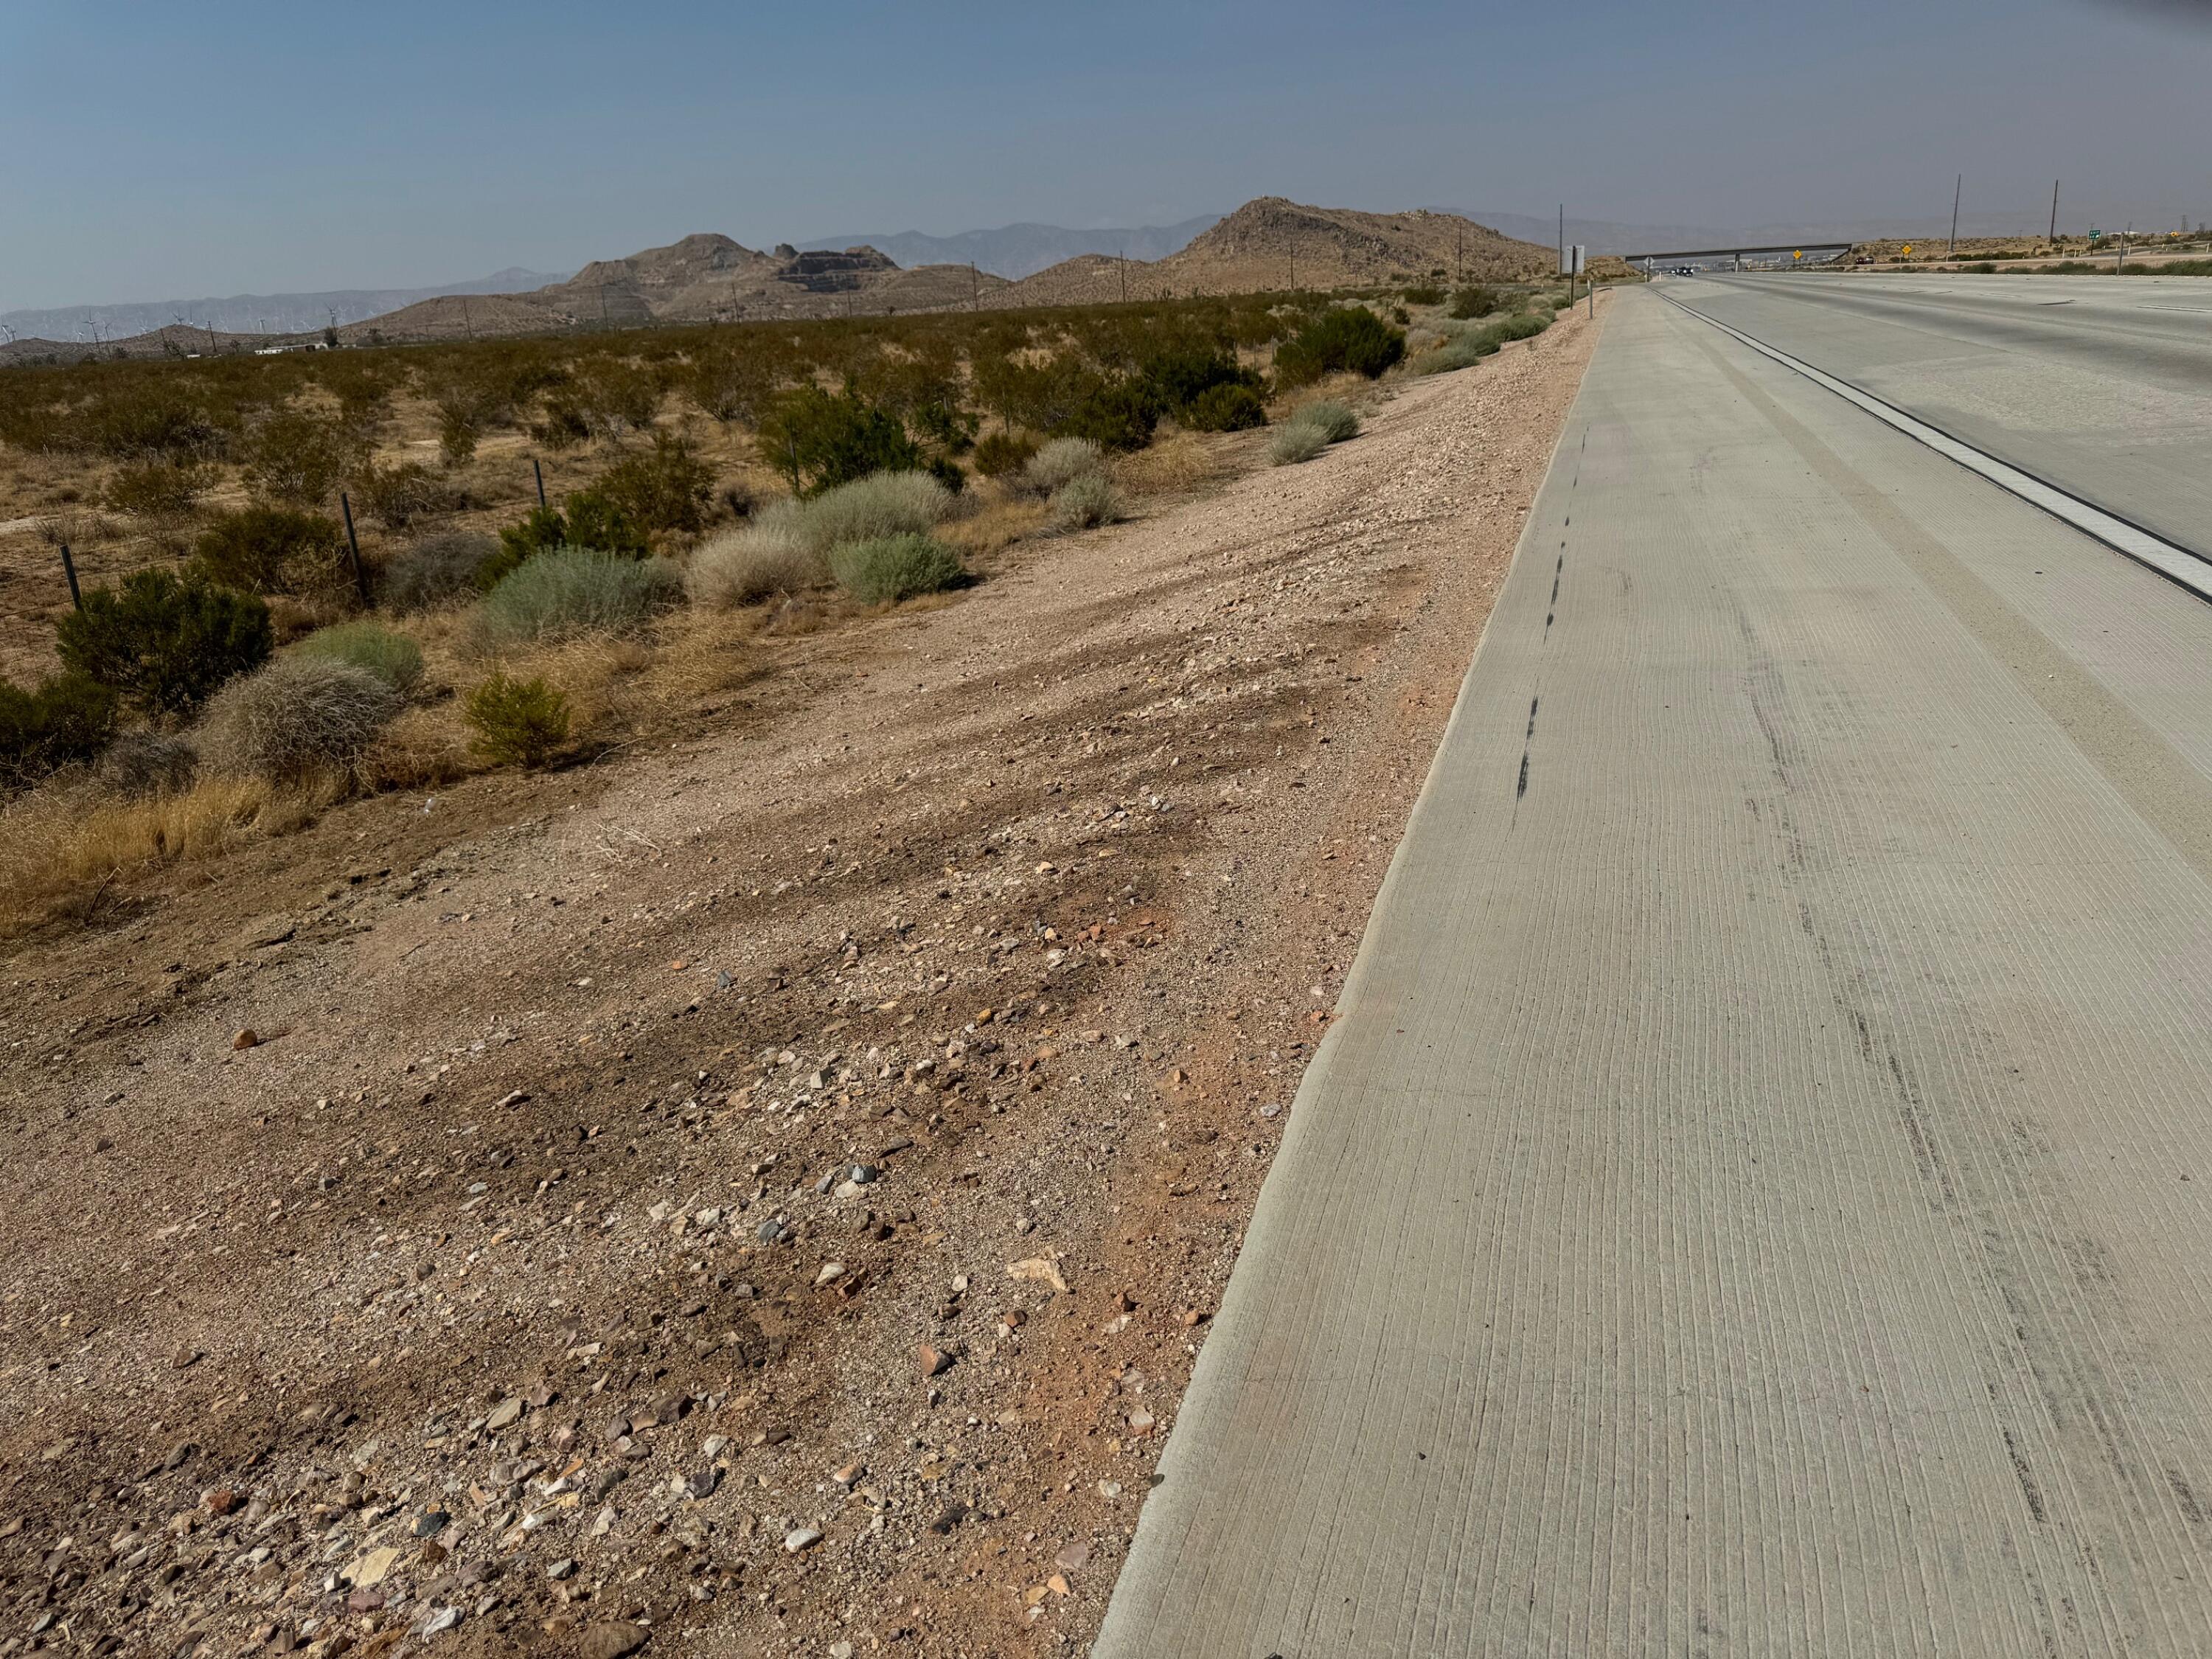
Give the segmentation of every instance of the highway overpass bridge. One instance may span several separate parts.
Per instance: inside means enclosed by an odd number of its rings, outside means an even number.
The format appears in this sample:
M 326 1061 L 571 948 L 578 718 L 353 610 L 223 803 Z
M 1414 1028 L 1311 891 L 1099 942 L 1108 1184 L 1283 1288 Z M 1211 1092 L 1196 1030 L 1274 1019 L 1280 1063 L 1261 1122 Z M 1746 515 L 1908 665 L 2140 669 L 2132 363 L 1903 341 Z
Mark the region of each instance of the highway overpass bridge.
M 1648 273 L 1653 267 L 1681 263 L 1722 258 L 1731 258 L 1734 269 L 1741 270 L 1744 257 L 1802 255 L 1808 258 L 1816 254 L 1839 255 L 1854 245 L 1846 240 L 1811 242 L 1758 246 L 1747 246 L 1694 250 L 1625 253 L 1621 257 L 1632 264 L 1642 264 Z

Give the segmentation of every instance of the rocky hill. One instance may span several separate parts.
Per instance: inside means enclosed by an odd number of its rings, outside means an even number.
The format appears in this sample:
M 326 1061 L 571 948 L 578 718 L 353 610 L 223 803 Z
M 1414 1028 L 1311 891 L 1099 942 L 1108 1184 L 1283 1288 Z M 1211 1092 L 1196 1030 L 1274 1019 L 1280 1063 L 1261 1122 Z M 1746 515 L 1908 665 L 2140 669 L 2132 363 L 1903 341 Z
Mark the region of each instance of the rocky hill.
M 1421 209 L 1391 215 L 1308 206 L 1274 196 L 1252 200 L 1167 258 L 1148 263 L 1092 254 L 1066 261 L 1000 290 L 994 302 L 1002 306 L 1066 304 L 1197 294 L 1299 289 L 1332 289 L 1428 280 L 1527 280 L 1556 270 L 1556 250 L 1510 238 L 1495 229 L 1455 215 Z
M 761 252 L 718 234 L 696 234 L 668 246 L 588 264 L 568 280 L 518 295 L 434 299 L 340 331 L 348 343 L 451 338 L 608 326 L 734 321 L 942 309 L 987 299 L 1004 280 L 951 264 L 904 269 L 872 246 L 802 252 L 785 244 Z

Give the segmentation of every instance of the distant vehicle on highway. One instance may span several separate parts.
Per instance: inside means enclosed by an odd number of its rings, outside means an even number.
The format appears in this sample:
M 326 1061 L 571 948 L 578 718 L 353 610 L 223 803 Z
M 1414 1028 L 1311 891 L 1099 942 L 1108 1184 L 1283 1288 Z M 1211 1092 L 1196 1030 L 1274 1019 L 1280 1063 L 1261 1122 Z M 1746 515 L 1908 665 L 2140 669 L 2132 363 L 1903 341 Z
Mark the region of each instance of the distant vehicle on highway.
M 1681 265 L 1674 268 L 1672 274 L 1683 276 L 1694 276 L 1696 268 L 1687 265 Z

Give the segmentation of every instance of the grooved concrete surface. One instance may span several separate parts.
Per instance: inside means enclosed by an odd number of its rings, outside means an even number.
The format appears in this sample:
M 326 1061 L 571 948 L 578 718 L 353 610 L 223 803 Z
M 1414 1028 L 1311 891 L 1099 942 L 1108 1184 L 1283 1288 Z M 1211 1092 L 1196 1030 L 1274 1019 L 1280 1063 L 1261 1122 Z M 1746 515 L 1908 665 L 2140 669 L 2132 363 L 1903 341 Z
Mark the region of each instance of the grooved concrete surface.
M 2186 277 L 1948 276 L 1844 276 L 1774 274 L 1667 282 L 1662 289 L 1711 315 L 1941 427 L 1943 430 L 2200 553 L 2212 556 L 2212 279 Z
M 1620 295 L 1373 920 L 1337 1024 L 1309 1073 L 1094 1652 L 1104 1659 L 1364 1659 L 1367 1655 L 2199 1655 L 2212 1638 L 2212 610 L 1644 293 Z

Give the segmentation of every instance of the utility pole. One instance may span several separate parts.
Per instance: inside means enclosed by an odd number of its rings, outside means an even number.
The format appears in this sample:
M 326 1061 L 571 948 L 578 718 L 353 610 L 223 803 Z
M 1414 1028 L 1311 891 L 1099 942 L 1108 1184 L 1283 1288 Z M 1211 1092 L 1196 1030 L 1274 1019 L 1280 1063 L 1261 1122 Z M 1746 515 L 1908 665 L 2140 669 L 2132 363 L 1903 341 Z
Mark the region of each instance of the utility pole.
M 971 281 L 971 311 L 980 311 L 980 280 L 975 264 L 971 260 L 970 264 Z
M 1954 183 L 1954 201 L 1949 244 L 1947 249 L 1947 258 L 1954 257 L 1955 251 L 1960 193 L 1962 190 L 1963 174 L 1960 173 Z
M 2059 181 L 2055 179 L 2054 182 L 2051 215 L 2049 240 L 2055 248 L 2056 243 L 2056 220 L 2059 187 Z

